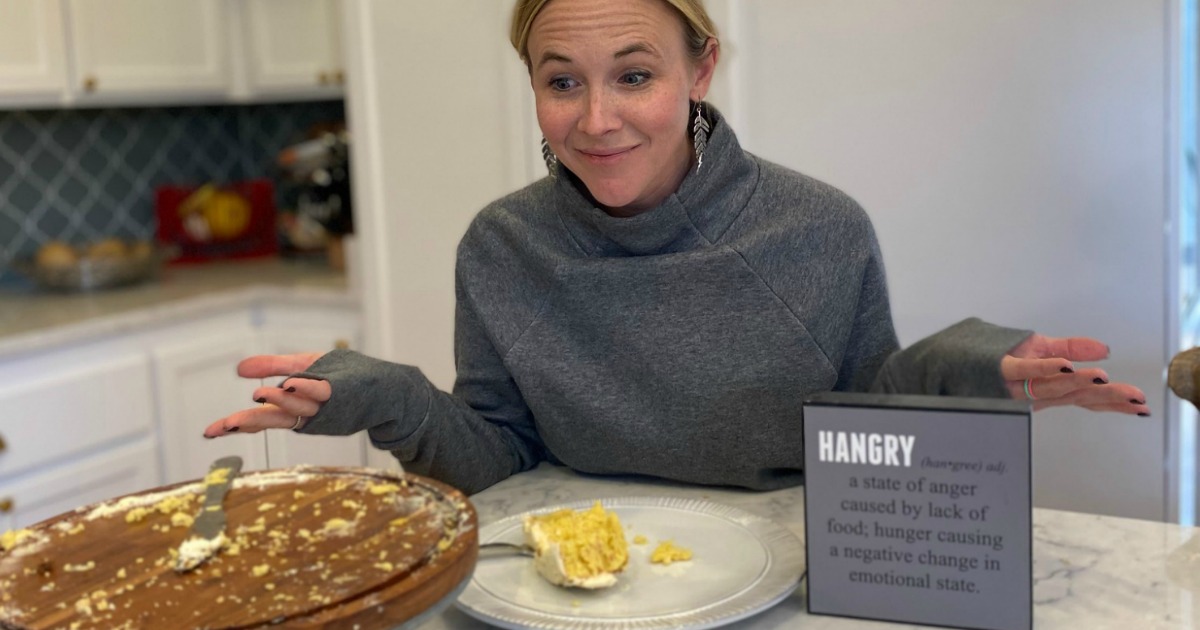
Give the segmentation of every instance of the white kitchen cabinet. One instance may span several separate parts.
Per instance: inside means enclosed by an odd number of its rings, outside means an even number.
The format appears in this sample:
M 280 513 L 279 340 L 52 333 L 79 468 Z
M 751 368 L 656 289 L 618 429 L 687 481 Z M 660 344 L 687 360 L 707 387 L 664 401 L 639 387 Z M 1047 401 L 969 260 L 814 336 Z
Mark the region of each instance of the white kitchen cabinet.
M 90 457 L 84 457 L 39 473 L 0 483 L 0 531 L 24 527 L 64 512 L 93 503 L 154 487 L 160 484 L 157 462 L 157 451 L 153 438 L 146 437 L 127 445 L 105 451 Z
M 239 68 L 244 74 L 246 84 L 245 88 L 249 95 L 284 94 L 305 94 L 312 97 L 336 97 L 340 95 L 344 77 L 340 29 L 340 3 L 336 0 L 240 0 L 238 5 L 243 46 L 243 60 Z
M 160 477 L 156 446 L 153 383 L 146 354 L 113 342 L 99 342 L 0 363 L 0 486 L 0 530 L 38 521 L 64 510 L 159 484 Z
M 265 308 L 262 314 L 262 334 L 263 352 L 271 354 L 287 354 L 303 352 L 321 352 L 339 348 L 360 348 L 360 330 L 357 313 L 347 309 L 325 308 L 289 309 Z M 349 436 L 319 436 L 300 434 L 287 431 L 267 431 L 266 435 L 269 463 L 272 468 L 298 465 L 361 466 L 366 464 L 369 445 L 365 433 Z
M 67 92 L 66 48 L 61 0 L 0 0 L 0 65 L 0 106 L 16 106 L 40 102 L 60 102 Z
M 223 0 L 70 0 L 68 7 L 68 20 L 71 36 L 71 58 L 74 71 L 74 90 L 81 103 L 160 97 L 165 94 L 224 96 L 231 86 L 229 66 L 227 7 Z
M 154 395 L 148 360 L 144 354 L 101 345 L 72 352 L 59 352 L 5 366 L 0 393 L 0 427 L 0 480 L 24 473 L 34 468 L 98 450 L 115 442 L 152 433 L 155 424 L 152 403 Z
M 259 382 L 236 376 L 236 365 L 242 359 L 256 353 L 256 339 L 249 324 L 217 327 L 205 322 L 206 330 L 189 332 L 186 339 L 175 343 L 156 344 L 152 351 L 158 394 L 158 413 L 161 429 L 165 482 L 170 483 L 201 477 L 206 473 L 212 461 L 225 456 L 238 455 L 243 459 L 243 470 L 266 469 L 268 464 L 264 438 L 261 434 L 232 435 L 216 439 L 203 438 L 203 430 L 209 424 L 238 410 L 253 406 L 252 394 Z
M 103 325 L 88 335 L 0 359 L 0 530 L 25 525 L 70 509 L 123 494 L 204 476 L 213 460 L 230 455 L 242 456 L 246 470 L 302 464 L 350 466 L 365 465 L 366 436 L 316 437 L 277 431 L 204 439 L 203 428 L 226 415 L 253 406 L 253 391 L 260 381 L 237 377 L 236 364 L 247 356 L 263 352 L 320 351 L 342 345 L 358 346 L 361 328 L 357 306 L 319 291 L 294 297 L 264 288 L 262 295 L 231 296 L 220 306 L 200 297 L 195 306 L 165 305 L 157 316 L 150 311 L 129 313 L 133 325 L 116 334 L 105 334 Z

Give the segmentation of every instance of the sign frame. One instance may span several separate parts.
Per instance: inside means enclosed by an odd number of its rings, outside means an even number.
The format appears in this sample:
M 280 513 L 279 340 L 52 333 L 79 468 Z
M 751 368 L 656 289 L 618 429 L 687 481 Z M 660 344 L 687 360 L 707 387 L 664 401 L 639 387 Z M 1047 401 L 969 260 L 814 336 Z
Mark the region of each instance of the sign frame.
M 935 627 L 969 628 L 975 630 L 995 630 L 1015 628 L 1029 630 L 1033 629 L 1033 546 L 1032 409 L 1029 401 L 1004 399 L 838 392 L 822 392 L 808 397 L 803 404 L 802 433 L 804 440 L 805 491 L 804 496 L 805 524 L 806 608 L 808 614 L 867 620 L 917 624 Z M 1025 515 L 1019 524 L 1028 544 L 1028 591 L 1022 590 L 1022 606 L 1028 606 L 1028 625 L 1000 626 L 983 624 L 971 625 L 940 623 L 934 620 L 910 617 L 909 612 L 897 617 L 857 614 L 841 609 L 833 610 L 819 601 L 815 611 L 813 600 L 813 571 L 814 537 L 810 532 L 818 531 L 810 503 L 811 471 L 820 471 L 822 466 L 810 466 L 808 443 L 810 436 L 809 409 L 826 408 L 858 409 L 879 417 L 878 429 L 881 434 L 895 429 L 887 426 L 887 417 L 894 411 L 906 412 L 907 422 L 912 422 L 911 412 L 948 413 L 986 416 L 1004 416 L 1007 420 L 1020 422 L 1025 435 L 1021 445 L 1024 450 L 1026 468 L 1018 472 L 1024 475 L 1024 483 L 1019 485 L 1028 499 Z M 871 424 L 875 420 L 860 420 Z M 925 523 L 933 523 L 927 516 Z

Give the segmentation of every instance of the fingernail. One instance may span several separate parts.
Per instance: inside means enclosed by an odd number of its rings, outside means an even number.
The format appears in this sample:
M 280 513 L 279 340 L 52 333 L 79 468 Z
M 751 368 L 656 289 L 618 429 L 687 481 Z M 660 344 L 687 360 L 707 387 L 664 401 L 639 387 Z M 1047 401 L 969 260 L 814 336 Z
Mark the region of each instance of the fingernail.
M 1152 414 L 1143 412 L 1141 413 L 1136 414 L 1141 417 L 1150 417 L 1150 415 Z
M 209 435 L 205 433 L 206 434 L 202 434 L 205 439 L 212 439 L 215 437 L 213 436 L 209 436 Z
M 1142 401 L 1135 399 L 1130 399 L 1129 403 L 1136 404 L 1140 405 L 1142 404 L 1146 404 Z
M 240 428 L 236 426 L 226 429 L 227 432 L 237 432 L 241 429 Z
M 1062 367 L 1059 372 L 1066 373 L 1074 373 L 1073 369 L 1069 367 Z
M 261 404 L 266 402 L 266 398 L 264 397 L 260 397 L 255 399 L 255 403 L 256 402 Z
M 292 387 L 288 387 L 285 391 L 289 393 L 292 393 L 296 392 L 296 389 L 293 385 Z
M 1099 377 L 1097 377 L 1093 379 L 1093 383 L 1096 384 L 1100 385 L 1107 384 L 1108 381 L 1105 380 Z

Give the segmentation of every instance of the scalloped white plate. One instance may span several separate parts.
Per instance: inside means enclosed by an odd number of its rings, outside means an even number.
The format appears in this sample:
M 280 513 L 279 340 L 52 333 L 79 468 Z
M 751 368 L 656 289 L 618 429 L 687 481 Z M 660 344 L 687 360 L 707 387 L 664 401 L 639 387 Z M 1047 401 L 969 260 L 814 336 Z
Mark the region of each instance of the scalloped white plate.
M 630 561 L 615 587 L 594 591 L 556 587 L 537 575 L 530 558 L 521 556 L 480 558 L 470 582 L 456 603 L 465 613 L 488 623 L 510 629 L 533 628 L 551 630 L 613 630 L 671 628 L 712 628 L 750 617 L 780 602 L 797 588 L 804 569 L 804 546 L 797 536 L 779 524 L 737 508 L 699 500 L 635 497 L 600 500 L 605 508 L 618 513 L 629 541 L 639 534 L 649 539 L 645 545 L 629 544 Z M 522 542 L 521 515 L 515 515 L 481 528 L 478 542 Z M 692 561 L 664 566 L 649 563 L 649 555 L 660 541 L 669 540 L 694 552 Z M 565 508 L 589 508 L 595 501 L 580 501 L 534 511 L 539 514 Z

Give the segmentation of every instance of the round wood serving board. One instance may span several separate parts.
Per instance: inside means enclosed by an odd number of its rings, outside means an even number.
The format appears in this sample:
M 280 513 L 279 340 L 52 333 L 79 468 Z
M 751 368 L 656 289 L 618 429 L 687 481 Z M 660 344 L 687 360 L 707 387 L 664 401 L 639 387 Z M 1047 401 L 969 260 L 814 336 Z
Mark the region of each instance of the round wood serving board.
M 248 473 L 237 479 L 225 499 L 227 546 L 193 572 L 175 573 L 173 553 L 189 535 L 188 517 L 194 517 L 202 502 L 203 485 L 200 480 L 139 493 L 81 508 L 22 530 L 21 542 L 0 554 L 0 627 L 14 629 L 73 628 L 198 628 L 323 627 L 394 628 L 438 602 L 471 575 L 478 549 L 476 514 L 464 495 L 448 486 L 420 476 L 363 469 L 299 468 Z

